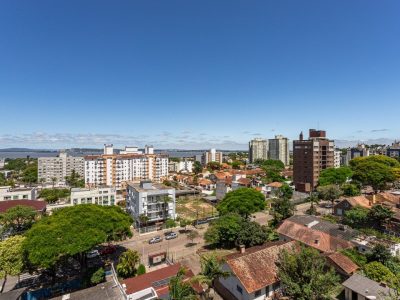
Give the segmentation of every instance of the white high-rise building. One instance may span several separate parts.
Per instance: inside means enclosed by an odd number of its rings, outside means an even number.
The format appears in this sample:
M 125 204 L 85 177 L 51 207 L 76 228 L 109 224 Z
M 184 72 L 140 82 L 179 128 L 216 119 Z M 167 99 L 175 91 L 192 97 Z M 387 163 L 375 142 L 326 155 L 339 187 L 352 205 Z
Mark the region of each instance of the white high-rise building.
M 201 157 L 201 161 L 202 165 L 206 166 L 208 163 L 213 162 L 217 162 L 221 164 L 223 161 L 223 153 L 221 152 L 216 151 L 215 147 L 209 150 L 211 151 L 206 152 L 205 151 Z
M 250 163 L 254 163 L 255 161 L 259 159 L 266 160 L 268 159 L 268 141 L 264 139 L 259 138 L 255 138 L 249 142 L 249 159 Z
M 278 160 L 282 161 L 283 162 L 286 167 L 290 164 L 289 151 L 289 145 L 288 140 L 287 138 L 282 136 L 283 135 L 275 135 L 275 139 L 269 139 L 269 159 Z
M 84 157 L 79 157 L 69 156 L 65 151 L 61 151 L 58 157 L 44 157 L 38 158 L 38 181 L 41 182 L 46 183 L 65 184 L 65 177 L 70 176 L 73 170 L 82 178 L 84 178 Z
M 118 189 L 123 188 L 123 184 L 128 181 L 153 180 L 151 181 L 160 182 L 168 176 L 168 156 L 160 154 L 144 154 L 135 147 L 127 147 L 119 154 L 113 154 L 112 145 L 108 145 L 105 149 L 105 153 L 102 155 L 93 155 L 85 157 L 85 182 L 87 186 L 112 186 Z
M 150 181 L 142 181 L 139 183 L 127 182 L 127 194 L 126 203 L 128 212 L 131 214 L 137 225 L 139 225 L 141 215 L 144 215 L 148 217 L 147 225 L 153 225 L 161 221 L 165 221 L 167 219 L 175 219 L 175 189 L 159 183 L 154 183 Z
M 337 149 L 335 149 L 334 154 L 334 168 L 339 168 L 341 165 L 341 151 Z

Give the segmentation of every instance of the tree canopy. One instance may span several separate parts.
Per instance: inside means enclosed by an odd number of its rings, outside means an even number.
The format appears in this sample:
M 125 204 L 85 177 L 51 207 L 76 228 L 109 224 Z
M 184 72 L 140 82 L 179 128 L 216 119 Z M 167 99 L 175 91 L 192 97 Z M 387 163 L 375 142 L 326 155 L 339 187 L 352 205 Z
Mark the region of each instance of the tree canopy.
M 127 278 L 135 276 L 137 272 L 137 268 L 140 261 L 140 256 L 138 252 L 137 251 L 128 249 L 128 250 L 124 252 L 120 255 L 118 264 L 116 270 L 117 268 L 118 275 L 124 278 Z
M 333 289 L 339 283 L 339 278 L 333 269 L 326 270 L 326 259 L 320 255 L 317 250 L 302 245 L 299 252 L 295 250 L 291 251 L 286 250 L 280 253 L 277 264 L 279 277 L 285 294 L 295 299 L 304 300 L 315 300 L 324 299 Z
M 39 198 L 43 198 L 45 201 L 49 203 L 53 203 L 59 200 L 59 199 L 66 198 L 70 196 L 70 190 L 68 189 L 43 189 L 40 193 Z
M 385 189 L 387 184 L 393 182 L 397 179 L 395 169 L 400 167 L 400 163 L 396 160 L 382 155 L 375 155 L 377 156 L 359 157 L 354 159 L 350 161 L 350 165 L 353 171 L 353 180 L 360 183 L 365 186 L 371 186 L 375 192 Z
M 353 174 L 352 170 L 348 167 L 341 167 L 339 168 L 328 168 L 322 171 L 319 177 L 319 185 L 322 186 L 335 184 L 336 185 L 341 185 L 345 183 Z
M 253 213 L 264 210 L 265 206 L 265 198 L 262 193 L 251 188 L 240 188 L 238 189 L 227 193 L 220 203 L 218 204 L 217 209 L 220 214 L 237 213 L 243 217 L 247 217 Z
M 19 233 L 26 230 L 30 228 L 35 220 L 37 213 L 32 207 L 19 205 L 14 207 L 9 208 L 6 212 L 0 214 L 0 225 L 3 226 L 2 230 L 5 231 L 10 230 L 12 234 Z
M 33 265 L 45 268 L 49 268 L 56 264 L 60 258 L 64 257 L 75 256 L 81 261 L 85 253 L 97 245 L 108 241 L 119 240 L 131 235 L 130 227 L 132 223 L 131 217 L 116 206 L 101 206 L 88 204 L 64 208 L 56 211 L 50 216 L 44 217 L 34 224 L 26 233 L 26 238 L 24 246 L 28 253 L 28 258 Z

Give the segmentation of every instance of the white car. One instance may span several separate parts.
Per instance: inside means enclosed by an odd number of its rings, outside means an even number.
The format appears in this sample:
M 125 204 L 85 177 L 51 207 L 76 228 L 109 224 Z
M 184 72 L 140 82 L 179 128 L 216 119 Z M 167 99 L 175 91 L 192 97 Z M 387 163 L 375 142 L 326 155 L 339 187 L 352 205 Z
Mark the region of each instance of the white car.
M 100 254 L 98 250 L 93 250 L 89 252 L 86 254 L 86 257 L 90 259 L 93 258 L 98 257 Z

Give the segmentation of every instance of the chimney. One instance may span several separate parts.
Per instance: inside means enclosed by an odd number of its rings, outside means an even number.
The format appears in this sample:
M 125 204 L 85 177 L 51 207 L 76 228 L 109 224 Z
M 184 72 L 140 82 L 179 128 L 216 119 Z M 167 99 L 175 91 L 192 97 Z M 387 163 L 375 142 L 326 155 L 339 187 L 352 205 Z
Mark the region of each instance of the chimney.
M 299 136 L 299 140 L 302 141 L 303 139 L 303 133 L 302 130 Z
M 245 253 L 245 245 L 241 244 L 243 245 L 239 245 L 240 251 L 241 254 Z

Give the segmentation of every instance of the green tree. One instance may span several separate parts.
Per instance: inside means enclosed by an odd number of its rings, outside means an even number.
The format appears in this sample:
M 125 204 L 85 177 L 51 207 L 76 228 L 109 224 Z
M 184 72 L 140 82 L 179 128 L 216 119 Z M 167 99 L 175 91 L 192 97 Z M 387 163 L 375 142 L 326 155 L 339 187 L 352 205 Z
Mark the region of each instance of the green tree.
M 132 221 L 131 217 L 123 211 L 118 206 L 101 206 L 89 204 L 83 204 L 54 211 L 52 215 L 42 218 L 33 225 L 25 234 L 24 248 L 27 250 L 29 261 L 35 266 L 43 268 L 52 268 L 64 258 L 69 257 L 75 258 L 82 266 L 86 266 L 86 252 L 92 250 L 95 246 L 108 241 L 119 240 L 123 239 L 132 235 L 130 228 Z
M 187 230 L 187 226 L 191 225 L 192 223 L 192 221 L 188 219 L 182 218 L 178 221 L 180 222 L 180 227 L 184 228 L 185 233 Z
M 6 283 L 8 275 L 12 276 L 16 276 L 22 273 L 25 267 L 25 256 L 23 247 L 23 243 L 26 237 L 16 235 L 0 242 L 0 278 L 3 278 L 3 283 L 1 288 L 0 293 L 2 292 Z
M 198 236 L 199 238 L 199 232 L 195 230 L 192 230 L 187 233 L 187 238 L 191 241 L 192 245 L 194 241 Z
M 22 173 L 22 181 L 25 183 L 31 184 L 33 183 L 37 183 L 38 179 L 38 168 L 37 164 L 38 163 L 27 166 Z
M 272 237 L 272 230 L 268 227 L 255 222 L 251 222 L 247 220 L 242 220 L 241 224 L 241 228 L 237 235 L 237 237 L 235 242 L 237 246 L 243 245 L 247 247 L 253 247 L 251 246 L 261 245 Z
M 317 188 L 317 191 L 321 199 L 331 201 L 333 207 L 334 203 L 334 200 L 338 199 L 343 193 L 339 186 L 335 185 L 328 185 L 324 186 L 321 186 Z
M 319 184 L 320 186 L 333 185 L 340 185 L 345 184 L 347 180 L 351 178 L 353 174 L 352 170 L 348 167 L 342 167 L 338 168 L 328 168 L 322 171 L 319 177 Z
M 234 246 L 241 228 L 242 218 L 237 214 L 232 213 L 224 215 L 217 219 L 212 222 L 208 228 L 204 236 L 205 241 L 210 244 L 217 244 L 223 247 L 230 247 Z
M 81 188 L 85 186 L 85 182 L 83 178 L 81 178 L 79 174 L 73 169 L 70 176 L 66 176 L 65 179 L 68 186 L 72 188 Z
M 273 200 L 272 204 L 271 202 L 272 210 L 273 220 L 272 224 L 276 225 L 283 220 L 292 216 L 293 216 L 295 208 L 294 204 L 288 199 L 284 198 L 278 198 Z
M 333 268 L 326 270 L 326 259 L 318 253 L 318 251 L 312 248 L 301 246 L 298 252 L 294 250 L 290 251 L 285 250 L 279 254 L 277 265 L 278 269 L 278 274 L 285 294 L 295 299 L 302 300 L 312 300 L 325 299 L 339 282 L 339 278 L 335 273 Z
M 146 273 L 146 267 L 142 264 L 141 263 L 138 267 L 137 271 L 137 275 L 142 275 Z
M 50 203 L 54 203 L 61 199 L 66 198 L 68 198 L 70 195 L 70 190 L 68 189 L 42 189 L 42 190 L 39 195 L 39 198 L 43 198 L 46 202 Z
M 316 211 L 315 205 L 318 205 L 320 201 L 318 193 L 312 192 L 308 198 L 307 197 L 307 201 L 311 203 L 311 207 L 310 207 L 309 211 L 311 215 L 316 214 L 317 210 Z
M 388 222 L 394 215 L 394 213 L 390 208 L 377 204 L 379 205 L 374 205 L 370 210 L 368 214 L 369 219 L 372 224 L 370 225 L 373 225 L 378 228 L 382 228 L 384 224 Z
M 135 276 L 137 271 L 137 265 L 139 264 L 140 260 L 140 256 L 138 252 L 137 251 L 128 249 L 128 250 L 124 252 L 120 255 L 118 264 L 116 269 L 119 276 L 123 278 L 127 278 Z
M 350 226 L 350 227 L 357 228 L 361 228 L 367 225 L 368 219 L 369 210 L 365 208 L 360 206 L 356 206 L 349 210 L 344 213 L 343 223 Z
M 368 261 L 372 262 L 373 261 L 377 261 L 383 264 L 385 264 L 392 259 L 392 256 L 390 251 L 385 245 L 381 244 L 377 244 L 371 251 L 371 252 L 367 254 Z
M 91 276 L 90 281 L 92 285 L 96 285 L 105 281 L 105 272 L 103 268 L 101 266 L 99 269 L 94 272 Z
M 220 214 L 237 213 L 242 216 L 246 218 L 253 213 L 264 210 L 265 208 L 265 198 L 262 193 L 251 188 L 240 188 L 238 189 L 227 193 L 220 203 L 218 204 L 217 209 Z
M 376 261 L 372 262 L 371 262 L 366 265 L 365 265 L 363 270 L 366 276 L 367 277 L 377 282 L 383 282 L 388 283 L 392 281 L 395 277 L 395 275 L 385 266 L 381 263 Z
M 221 170 L 222 167 L 220 163 L 219 162 L 211 161 L 213 162 L 209 162 L 207 165 L 207 169 L 210 171 Z
M 0 186 L 6 186 L 7 184 L 7 180 L 4 174 L 5 173 L 0 173 Z
M 351 166 L 353 171 L 353 180 L 360 183 L 365 186 L 371 186 L 374 190 L 375 193 L 386 188 L 386 185 L 395 181 L 396 180 L 396 176 L 393 170 L 393 167 L 399 167 L 399 163 L 395 160 L 387 157 L 377 156 L 370 156 L 368 157 L 357 158 L 350 161 Z
M 360 195 L 360 188 L 355 184 L 349 183 L 345 183 L 347 184 L 342 185 L 341 190 L 342 188 L 343 194 L 344 196 L 351 197 Z
M 171 278 L 169 284 L 169 300 L 196 300 L 196 294 L 189 282 L 184 282 L 186 271 L 183 267 L 178 271 L 177 275 Z
M 201 163 L 199 161 L 195 161 L 193 164 L 193 171 L 196 175 L 197 174 L 201 173 L 203 168 L 202 167 Z
M 210 296 L 210 292 L 211 288 L 214 288 L 215 281 L 221 278 L 225 278 L 229 277 L 232 273 L 222 270 L 222 266 L 224 262 L 223 260 L 218 258 L 214 253 L 210 254 L 201 256 L 201 271 L 198 275 L 193 278 L 193 281 L 201 284 L 205 284 L 207 287 L 205 294 L 206 294 L 206 299 L 213 299 Z
M 35 210 L 32 207 L 28 206 L 17 205 L 17 206 L 10 208 L 4 213 L 0 213 L 0 225 L 3 226 L 3 230 L 10 230 L 13 234 L 22 232 L 30 228 L 34 222 L 37 214 Z
M 176 221 L 172 219 L 167 219 L 165 223 L 166 227 L 167 228 L 169 229 L 177 227 L 176 226 Z
M 291 199 L 293 195 L 293 189 L 287 184 L 283 184 L 282 187 L 280 187 L 276 193 L 276 195 L 278 198 L 282 198 Z

